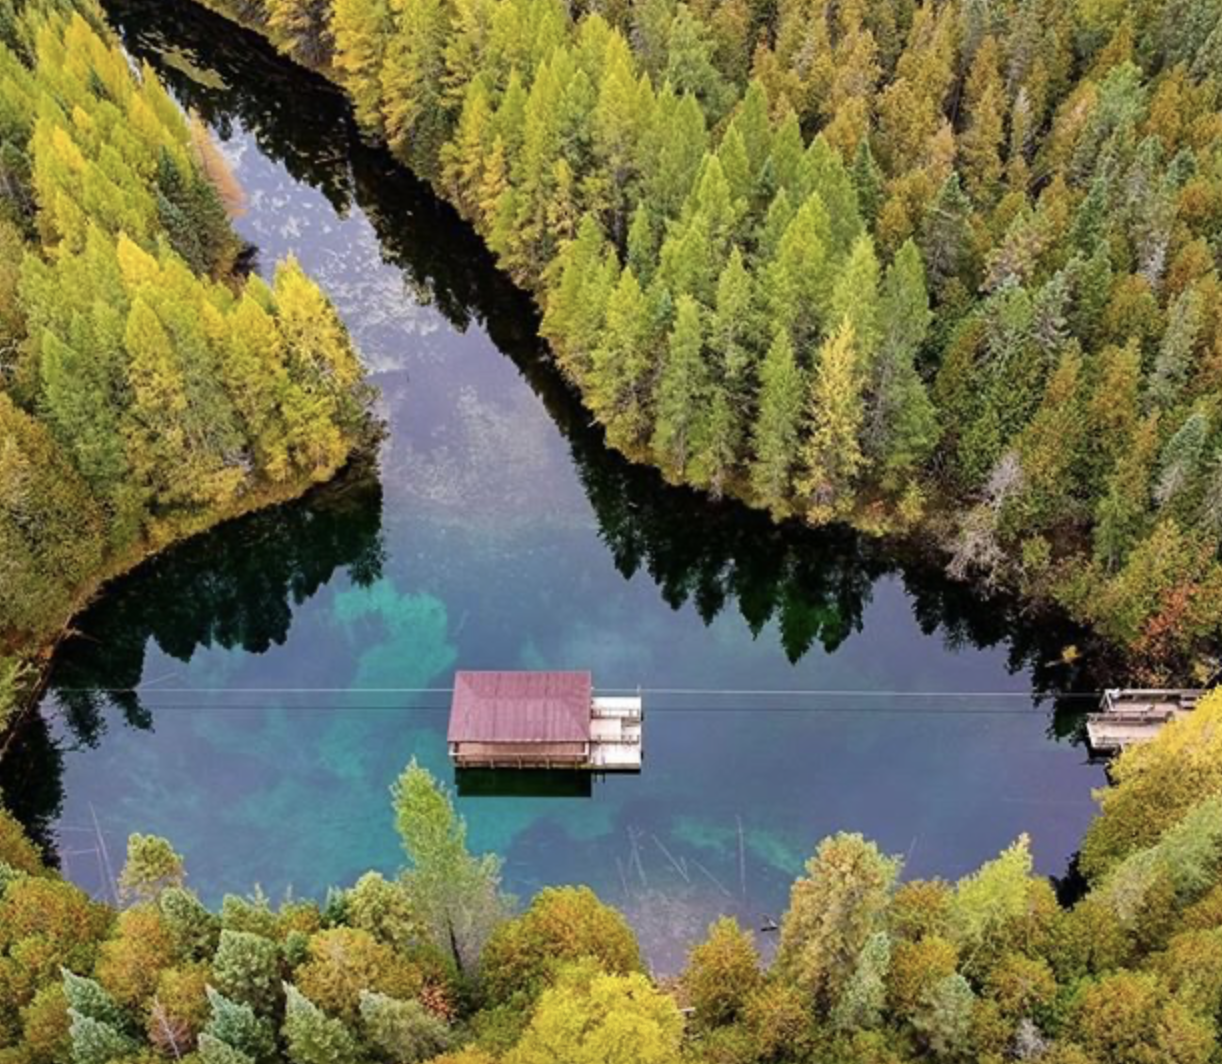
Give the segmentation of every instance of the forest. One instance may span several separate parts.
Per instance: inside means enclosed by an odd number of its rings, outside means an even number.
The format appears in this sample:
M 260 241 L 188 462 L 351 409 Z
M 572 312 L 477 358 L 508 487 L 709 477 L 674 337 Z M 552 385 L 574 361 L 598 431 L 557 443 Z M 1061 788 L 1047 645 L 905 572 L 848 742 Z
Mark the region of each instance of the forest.
M 203 124 L 184 115 L 149 69 L 134 71 L 96 7 L 30 3 L 20 8 L 0 3 L 0 724 L 34 673 L 30 660 L 56 637 L 101 581 L 170 543 L 242 511 L 294 495 L 334 474 L 369 433 L 363 369 L 332 306 L 294 261 L 278 263 L 271 285 L 249 271 L 248 252 L 230 225 L 242 196 Z
M 906 0 L 600 0 L 208 0 L 209 6 L 263 32 L 286 54 L 343 84 L 361 122 L 464 213 L 515 280 L 536 294 L 556 360 L 617 448 L 680 481 L 815 524 L 841 519 L 877 533 L 918 533 L 944 547 L 952 574 L 1057 604 L 1119 646 L 1150 680 L 1209 668 L 1222 617 L 1222 464 L 1219 460 L 1217 239 L 1222 201 L 1217 169 L 1219 4 L 1210 0 L 957 0 L 937 4 Z
M 448 791 L 413 761 L 392 788 L 394 815 L 406 858 L 398 876 L 369 872 L 322 902 L 230 895 L 212 912 L 189 887 L 183 860 L 165 839 L 134 834 L 111 901 L 96 901 L 46 867 L 15 821 L 0 811 L 0 1060 L 6 1064 L 150 1064 L 171 1060 L 205 1064 L 414 1064 L 913 1064 L 917 1062 L 1084 1064 L 1206 1064 L 1217 1059 L 1222 975 L 1222 694 L 1213 694 L 1189 717 L 1122 755 L 1078 856 L 1079 881 L 1057 883 L 1035 875 L 1026 837 L 957 882 L 903 878 L 903 862 L 856 834 L 838 834 L 821 842 L 792 888 L 771 964 L 763 963 L 755 934 L 729 917 L 714 922 L 678 977 L 660 983 L 647 974 L 637 940 L 624 918 L 585 887 L 548 887 L 519 909 L 502 891 L 499 858 L 471 852 Z

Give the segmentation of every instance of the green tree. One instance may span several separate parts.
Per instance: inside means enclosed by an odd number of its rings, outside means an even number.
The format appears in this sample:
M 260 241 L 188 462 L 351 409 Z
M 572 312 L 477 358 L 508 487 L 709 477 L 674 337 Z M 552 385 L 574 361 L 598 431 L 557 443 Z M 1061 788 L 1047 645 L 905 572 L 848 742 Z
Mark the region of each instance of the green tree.
M 494 1004 L 534 998 L 553 981 L 563 965 L 589 958 L 597 962 L 599 969 L 610 974 L 628 974 L 642 970 L 642 963 L 633 932 L 621 914 L 601 903 L 589 888 L 583 887 L 546 888 L 537 894 L 524 914 L 500 924 L 489 940 L 481 956 L 481 988 Z
M 806 866 L 806 875 L 795 882 L 791 890 L 790 905 L 784 917 L 776 963 L 779 975 L 801 988 L 822 1011 L 834 1009 L 850 984 L 864 948 L 879 926 L 901 863 L 884 855 L 859 835 L 842 833 L 824 840 Z
M 375 992 L 363 991 L 360 1000 L 360 1014 L 366 1038 L 389 1060 L 409 1064 L 434 1058 L 447 1049 L 451 1041 L 450 1031 L 446 1024 L 417 1001 L 403 1001 Z
M 402 876 L 407 893 L 436 945 L 449 953 L 460 970 L 471 973 L 488 937 L 503 918 L 505 906 L 500 893 L 500 860 L 492 855 L 475 856 L 467 851 L 465 822 L 456 813 L 448 795 L 427 770 L 413 760 L 392 788 L 397 828 L 409 863 Z
M 879 302 L 880 340 L 866 388 L 866 414 L 862 429 L 862 444 L 865 455 L 892 476 L 900 476 L 920 466 L 931 452 L 939 436 L 936 413 L 924 383 L 916 370 L 916 359 L 926 339 L 932 319 L 920 255 L 913 241 L 905 241 L 886 273 Z
M 778 517 L 787 513 L 791 504 L 794 471 L 796 467 L 803 412 L 805 404 L 803 376 L 794 359 L 793 348 L 787 332 L 778 331 L 762 366 L 759 411 L 752 435 L 753 459 L 750 472 L 752 487 L 758 499 Z
M 857 476 L 866 464 L 859 438 L 864 415 L 862 396 L 863 381 L 853 325 L 846 319 L 838 331 L 821 349 L 812 380 L 808 408 L 811 431 L 802 448 L 802 470 L 797 483 L 798 490 L 808 502 L 808 514 L 813 520 L 824 521 L 851 501 Z
M 252 1061 L 258 1062 L 269 1059 L 274 1051 L 274 1034 L 269 1023 L 258 1016 L 250 1005 L 231 1000 L 213 988 L 208 986 L 207 993 L 210 1016 L 200 1036 L 200 1050 L 204 1053 L 206 1039 L 217 1044 L 209 1054 L 216 1056 L 221 1064 L 225 1055 L 218 1047 L 224 1046 Z
M 703 1027 L 719 1027 L 735 1023 L 742 1018 L 748 999 L 764 985 L 759 954 L 749 934 L 743 930 L 735 919 L 723 916 L 711 925 L 704 941 L 692 950 L 682 977 L 684 986 L 690 996 L 696 1019 Z
M 588 398 L 591 407 L 607 427 L 609 440 L 616 446 L 632 450 L 645 436 L 651 423 L 648 400 L 654 368 L 650 345 L 652 327 L 644 293 L 631 269 L 625 269 L 607 303 L 606 318 L 601 340 L 593 352 L 592 373 Z
M 182 857 L 176 853 L 166 840 L 158 837 L 133 834 L 128 838 L 127 859 L 119 878 L 120 891 L 129 900 L 137 902 L 155 900 L 168 887 L 181 887 L 185 879 L 185 870 Z
M 330 25 L 334 43 L 334 64 L 353 103 L 358 122 L 367 129 L 380 130 L 382 97 L 381 82 L 381 69 L 391 30 L 390 12 L 385 0 L 335 0 L 330 9 Z
M 922 999 L 912 1018 L 913 1027 L 936 1057 L 946 1059 L 958 1059 L 970 1049 L 972 1014 L 976 997 L 968 980 L 958 973 L 946 976 L 933 985 Z
M 348 1064 L 360 1058 L 359 1046 L 353 1036 L 341 1021 L 327 1017 L 323 1012 L 291 984 L 284 984 L 286 1005 L 283 1031 L 288 1057 L 292 1064 Z
M 222 931 L 216 953 L 212 962 L 213 977 L 220 992 L 233 1000 L 250 1006 L 260 1015 L 270 1014 L 278 1002 L 281 980 L 281 958 L 278 944 L 255 933 L 227 929 Z
M 607 975 L 588 964 L 569 969 L 541 998 L 519 1043 L 504 1056 L 504 1064 L 677 1064 L 681 1059 L 682 1019 L 671 997 L 655 989 L 643 974 Z
M 655 416 L 651 448 L 663 469 L 676 479 L 682 479 L 692 455 L 693 431 L 702 406 L 707 400 L 708 383 L 704 355 L 703 326 L 700 307 L 690 295 L 681 295 L 677 303 L 675 321 L 669 337 L 667 352 L 659 377 L 654 405 Z

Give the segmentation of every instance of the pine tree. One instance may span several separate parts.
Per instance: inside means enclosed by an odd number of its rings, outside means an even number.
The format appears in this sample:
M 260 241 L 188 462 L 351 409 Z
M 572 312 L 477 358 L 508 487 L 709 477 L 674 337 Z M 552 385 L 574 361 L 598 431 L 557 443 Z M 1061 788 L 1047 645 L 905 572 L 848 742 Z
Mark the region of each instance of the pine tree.
M 837 1030 L 849 1032 L 872 1029 L 880 1025 L 886 1003 L 887 993 L 886 979 L 891 957 L 891 941 L 886 931 L 877 931 L 868 938 L 857 959 L 856 966 L 834 1007 L 831 1017 L 832 1026 Z
M 1097 507 L 1094 540 L 1095 556 L 1111 570 L 1118 569 L 1137 540 L 1147 528 L 1151 506 L 1151 480 L 1158 443 L 1157 419 L 1152 417 L 1145 420 L 1136 430 L 1129 444 L 1121 451 L 1113 474 L 1108 478 L 1107 491 Z
M 446 1050 L 451 1042 L 450 1032 L 445 1022 L 416 1001 L 401 1001 L 382 994 L 363 991 L 360 997 L 360 1011 L 363 1029 L 367 1038 L 388 1059 L 408 1064 L 433 1059 Z
M 469 85 L 453 140 L 447 142 L 441 150 L 442 181 L 450 196 L 464 214 L 478 223 L 489 213 L 482 209 L 482 188 L 489 163 L 491 129 L 493 116 L 487 92 L 482 79 L 477 79 Z M 489 189 L 490 199 L 497 200 L 503 191 L 506 178 L 506 165 L 503 139 L 500 143 L 500 158 L 493 168 L 493 187 Z M 369 0 L 344 0 L 365 3 Z
M 391 0 L 391 11 L 395 29 L 390 38 L 381 72 L 382 117 L 388 141 L 392 149 L 410 159 L 423 174 L 432 177 L 435 172 L 438 153 L 449 134 L 449 116 L 442 99 L 442 79 L 445 46 L 451 30 L 450 7 L 446 0 Z
M 654 121 L 644 134 L 641 147 L 644 199 L 661 219 L 676 218 L 694 185 L 709 144 L 709 136 L 701 109 L 693 95 L 676 95 L 668 84 L 659 94 Z
M 884 176 L 871 150 L 868 138 L 863 138 L 859 143 L 854 158 L 851 174 L 854 187 L 864 220 L 872 226 L 877 219 L 884 199 Z
M 580 384 L 585 386 L 592 366 L 592 353 L 599 340 L 607 303 L 618 274 L 618 267 L 608 250 L 602 228 L 591 213 L 582 218 L 576 238 L 563 248 L 553 266 L 553 282 L 549 287 L 540 331 L 555 346 L 562 368 Z
M 918 467 L 933 449 L 938 433 L 936 413 L 914 363 L 925 339 L 932 319 L 920 256 L 913 241 L 906 241 L 887 270 L 879 305 L 881 339 L 867 390 L 868 399 L 862 439 L 866 455 L 892 476 L 899 475 Z
M 1017 442 L 1023 474 L 1023 484 L 1018 496 L 1007 510 L 1007 518 L 1014 521 L 1018 531 L 1027 532 L 1074 516 L 1074 503 L 1079 491 L 1077 476 L 1084 451 L 1084 424 L 1081 383 L 1082 359 L 1075 347 L 1065 352 L 1055 372 L 1050 377 L 1040 406 Z
M 872 238 L 864 233 L 855 242 L 847 260 L 838 272 L 831 299 L 829 320 L 836 322 L 848 321 L 852 326 L 863 372 L 871 372 L 881 333 L 879 297 L 880 270 Z
M 1211 429 L 1209 416 L 1200 411 L 1196 411 L 1188 417 L 1163 448 L 1159 461 L 1159 472 L 1154 491 L 1155 502 L 1162 508 L 1181 501 L 1198 493 L 1206 448 Z
M 808 413 L 811 429 L 802 449 L 802 471 L 798 481 L 798 491 L 808 502 L 810 519 L 817 521 L 827 520 L 836 509 L 850 502 L 856 478 L 867 462 L 860 448 L 859 433 L 864 416 L 860 361 L 852 324 L 846 320 L 820 350 L 811 384 Z
M 711 126 L 722 117 L 732 101 L 732 89 L 726 84 L 712 61 L 713 48 L 707 30 L 701 21 L 694 16 L 687 4 L 679 4 L 668 32 L 668 58 L 665 77 L 679 95 L 689 94 L 699 101 Z
M 626 247 L 627 251 L 626 264 L 635 274 L 643 285 L 647 288 L 652 278 L 658 255 L 658 243 L 656 230 L 649 207 L 643 200 L 638 203 L 633 213 L 627 236 Z
M 824 840 L 806 866 L 806 875 L 793 883 L 789 907 L 783 919 L 776 963 L 779 974 L 799 987 L 819 1009 L 832 1010 L 852 981 L 862 953 L 877 930 L 902 862 L 885 856 L 859 835 L 841 833 Z
M 471 971 L 491 933 L 505 916 L 504 901 L 500 893 L 500 860 L 493 855 L 476 856 L 467 851 L 465 822 L 456 814 L 449 796 L 429 773 L 413 760 L 392 788 L 397 826 L 409 864 L 401 879 L 407 894 L 429 931 L 434 946 L 449 955 L 459 971 Z
M 829 309 L 835 272 L 829 259 L 830 225 L 827 212 L 819 195 L 814 192 L 799 209 L 785 230 L 774 258 L 765 271 L 763 293 L 773 326 L 789 329 L 799 358 L 813 354 L 811 349 L 821 336 Z
M 264 0 L 268 28 L 277 44 L 292 58 L 306 66 L 317 67 L 325 65 L 330 59 L 333 43 L 328 17 L 331 7 L 323 0 Z
M 716 379 L 709 387 L 708 396 L 693 431 L 696 447 L 689 463 L 689 478 L 695 486 L 708 490 L 714 498 L 721 498 L 727 479 L 737 464 L 741 440 L 741 431 L 738 417 L 726 387 Z
M 754 388 L 755 365 L 759 352 L 761 325 L 755 301 L 755 287 L 739 248 L 734 246 L 718 280 L 715 308 L 709 339 L 710 347 L 721 359 L 721 374 L 739 411 L 743 411 L 746 397 Z
M 256 1016 L 254 1009 L 249 1004 L 234 1002 L 213 988 L 207 987 L 207 997 L 210 1009 L 210 1017 L 203 1031 L 204 1036 L 255 1062 L 267 1060 L 273 1055 L 275 1046 L 274 1034 L 268 1022 Z M 203 1045 L 203 1040 L 201 1035 L 201 1050 Z
M 853 246 L 864 231 L 855 187 L 839 152 L 832 147 L 824 136 L 819 135 L 812 142 L 803 160 L 806 188 L 817 192 L 828 217 L 827 252 L 830 258 L 838 261 L 848 256 Z
M 665 472 L 676 480 L 682 480 L 692 455 L 693 427 L 707 398 L 708 383 L 703 350 L 704 341 L 700 307 L 689 295 L 681 295 L 677 301 L 675 319 L 658 382 L 654 406 L 655 416 L 651 449 Z
M 1193 367 L 1198 340 L 1203 324 L 1203 309 L 1201 297 L 1196 288 L 1190 288 L 1180 295 L 1171 309 L 1169 320 L 1149 380 L 1149 396 L 1158 407 L 1165 409 L 1173 405 L 1179 400 Z
M 267 1014 L 273 1011 L 278 999 L 281 963 L 280 951 L 276 943 L 257 934 L 226 929 L 222 931 L 218 947 L 212 963 L 213 977 L 221 994 L 235 1002 L 249 1006 L 258 1014 Z
M 639 446 L 651 426 L 648 405 L 653 369 L 650 342 L 652 331 L 644 294 L 633 272 L 626 268 L 608 301 L 602 339 L 593 352 L 590 386 L 590 405 L 607 427 L 608 435 L 614 445 L 627 448 Z
M 328 1017 L 291 984 L 284 984 L 286 1003 L 283 1030 L 289 1060 L 294 1064 L 349 1064 L 360 1057 L 357 1042 L 341 1021 Z
M 84 1015 L 71 1008 L 69 1009 L 72 1056 L 74 1064 L 108 1064 L 131 1055 L 138 1047 L 135 1041 L 111 1025 Z
M 964 279 L 971 252 L 971 234 L 969 226 L 971 203 L 963 191 L 957 174 L 953 174 L 943 185 L 923 218 L 920 237 L 920 247 L 932 286 L 937 293 L 942 293 L 951 281 Z
M 795 361 L 792 344 L 786 331 L 778 331 L 763 363 L 758 415 L 752 433 L 754 459 L 751 466 L 751 483 L 757 499 L 778 517 L 789 513 L 792 498 L 792 479 L 797 460 L 805 395 L 803 376 Z
M 967 127 L 958 145 L 967 187 L 977 202 L 987 205 L 999 194 L 1003 172 L 1002 148 L 1005 142 L 1004 116 L 1006 104 L 1005 89 L 999 71 L 1000 50 L 995 39 L 990 36 L 984 39 L 974 57 L 966 85 L 965 104 L 968 117 Z
M 253 1058 L 211 1035 L 204 1031 L 198 1038 L 196 1054 L 201 1064 L 257 1064 Z
M 391 34 L 391 19 L 386 0 L 334 0 L 331 9 L 331 30 L 334 40 L 334 64 L 353 103 L 357 120 L 364 129 L 380 132 L 382 116 L 381 70 L 387 42 Z

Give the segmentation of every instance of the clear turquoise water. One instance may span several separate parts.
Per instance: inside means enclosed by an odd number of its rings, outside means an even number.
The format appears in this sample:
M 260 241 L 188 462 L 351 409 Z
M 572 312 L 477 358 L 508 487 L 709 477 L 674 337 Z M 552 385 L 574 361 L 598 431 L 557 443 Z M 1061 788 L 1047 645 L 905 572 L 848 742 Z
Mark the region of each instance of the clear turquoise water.
M 959 876 L 1027 830 L 1041 871 L 1061 875 L 1093 810 L 1089 791 L 1103 780 L 1073 740 L 1075 701 L 1053 705 L 1040 691 L 1094 686 L 1084 668 L 1058 664 L 1072 631 L 1021 621 L 1011 603 L 979 600 L 931 568 L 844 533 L 774 529 L 761 517 L 669 487 L 610 453 L 547 365 L 529 305 L 498 277 L 472 235 L 424 189 L 356 136 L 341 99 L 246 36 L 177 0 L 112 6 L 134 52 L 155 62 L 178 96 L 212 123 L 249 199 L 239 230 L 257 247 L 259 269 L 292 252 L 338 304 L 380 389 L 387 432 L 377 463 L 298 503 L 240 521 L 172 552 L 121 582 L 79 622 L 80 635 L 63 650 L 45 706 L 49 730 L 28 734 L 26 766 L 5 781 L 26 819 L 55 839 L 67 873 L 101 892 L 130 831 L 166 834 L 186 856 L 193 884 L 211 900 L 258 883 L 270 894 L 317 894 L 372 867 L 393 871 L 399 860 L 387 789 L 411 756 L 452 780 L 444 749 L 445 693 L 404 693 L 403 688 L 447 688 L 455 668 L 590 668 L 601 688 L 853 693 L 647 695 L 646 770 L 594 783 L 592 796 L 464 796 L 473 845 L 503 854 L 509 888 L 525 896 L 543 884 L 584 880 L 630 913 L 657 963 L 666 968 L 717 911 L 779 916 L 789 883 L 823 834 L 859 830 L 907 859 L 908 874 Z M 888 692 L 959 692 L 915 699 Z

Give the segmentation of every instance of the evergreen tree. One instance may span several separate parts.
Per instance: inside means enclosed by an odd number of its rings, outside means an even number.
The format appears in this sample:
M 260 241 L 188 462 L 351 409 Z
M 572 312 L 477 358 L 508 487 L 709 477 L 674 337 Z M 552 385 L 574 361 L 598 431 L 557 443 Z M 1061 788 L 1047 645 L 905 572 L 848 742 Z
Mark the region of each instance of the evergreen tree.
M 842 833 L 823 841 L 806 866 L 806 876 L 797 880 L 792 888 L 789 908 L 784 917 L 776 964 L 781 975 L 801 988 L 821 1010 L 834 1008 L 852 981 L 860 956 L 878 927 L 901 863 L 897 859 L 887 858 L 860 836 Z
M 382 121 L 391 147 L 410 157 L 423 173 L 432 176 L 435 171 L 435 159 L 449 132 L 449 116 L 441 98 L 441 76 L 444 65 L 444 51 L 451 28 L 451 9 L 446 0 L 391 0 L 391 17 L 394 25 L 381 70 Z
M 1113 474 L 1108 478 L 1106 491 L 1097 508 L 1094 542 L 1095 556 L 1110 568 L 1115 569 L 1121 565 L 1135 542 L 1147 528 L 1151 506 L 1151 481 L 1158 443 L 1157 419 L 1149 418 L 1137 427 L 1127 447 L 1121 451 Z
M 739 248 L 734 246 L 718 280 L 715 310 L 710 327 L 710 345 L 721 360 L 721 374 L 736 402 L 736 408 L 733 412 L 736 419 L 743 416 L 746 397 L 753 391 L 755 368 L 760 342 L 760 326 L 755 300 L 755 287 Z
M 607 425 L 609 439 L 616 446 L 634 448 L 645 437 L 650 425 L 648 399 L 653 371 L 650 343 L 652 331 L 644 295 L 636 278 L 630 269 L 625 269 L 608 301 L 603 335 L 593 354 L 590 384 L 590 404 Z
M 1210 434 L 1210 422 L 1208 416 L 1197 410 L 1188 417 L 1163 448 L 1159 463 L 1159 472 L 1154 491 L 1155 502 L 1161 507 L 1166 507 L 1196 493 L 1199 488 L 1206 447 Z
M 477 857 L 467 852 L 465 822 L 456 814 L 448 796 L 427 771 L 412 761 L 393 789 L 397 826 L 409 863 L 402 880 L 408 895 L 427 927 L 435 945 L 449 954 L 460 971 L 471 971 L 487 938 L 503 916 L 503 904 L 500 894 L 500 861 L 492 855 Z
M 920 244 L 923 259 L 934 291 L 941 295 L 952 280 L 964 280 L 970 259 L 972 242 L 969 224 L 972 204 L 963 191 L 957 174 L 952 174 L 943 185 L 926 212 L 922 222 Z
M 268 1060 L 274 1053 L 274 1035 L 267 1021 L 258 1017 L 251 1005 L 232 1001 L 210 986 L 206 990 L 210 1013 L 210 1017 L 201 1035 L 200 1046 L 202 1053 L 205 1038 L 215 1043 L 212 1054 L 223 1059 L 226 1054 L 219 1047 L 223 1046 L 255 1062 Z
M 283 1033 L 287 1048 L 287 1055 L 292 1064 L 349 1064 L 359 1058 L 359 1047 L 353 1036 L 339 1020 L 329 1018 L 291 984 L 284 984 L 286 1003 Z
M 357 120 L 365 129 L 380 130 L 382 97 L 381 82 L 381 69 L 391 29 L 390 12 L 385 0 L 334 0 L 331 7 L 330 24 L 334 42 L 334 64 L 353 102 Z
M 800 359 L 805 355 L 809 358 L 826 324 L 834 280 L 834 270 L 829 257 L 831 232 L 828 214 L 818 193 L 813 193 L 798 210 L 784 232 L 773 260 L 766 269 L 763 281 L 763 296 L 774 328 L 785 328 L 789 330 Z
M 448 1048 L 451 1038 L 446 1024 L 417 1001 L 401 1001 L 381 994 L 362 991 L 360 1001 L 360 1011 L 366 1037 L 388 1059 L 408 1064 L 433 1059 Z
M 708 384 L 703 351 L 703 326 L 699 305 L 689 295 L 682 295 L 677 302 L 675 320 L 668 342 L 667 354 L 658 379 L 657 393 L 654 404 L 655 416 L 651 448 L 664 470 L 677 480 L 682 478 L 692 456 L 693 428 L 705 401 Z
M 280 988 L 281 958 L 279 948 L 276 943 L 260 935 L 249 932 L 224 929 L 221 934 L 217 950 L 212 962 L 213 977 L 221 994 L 235 1002 L 248 1006 L 260 1015 L 272 1012 L 277 1002 Z
M 799 493 L 808 501 L 810 518 L 817 521 L 826 520 L 836 509 L 851 500 L 855 479 L 866 463 L 860 447 L 859 434 L 864 415 L 860 361 L 852 324 L 846 319 L 838 331 L 820 350 L 811 384 L 808 412 L 811 431 L 802 448 L 802 471 L 797 484 Z
M 890 475 L 900 475 L 917 468 L 932 451 L 938 436 L 937 417 L 925 386 L 914 365 L 933 318 L 928 305 L 923 264 L 914 243 L 907 240 L 888 269 L 879 302 L 880 342 L 867 389 L 868 399 L 862 438 L 864 453 Z
M 805 394 L 803 376 L 795 361 L 792 344 L 786 332 L 779 330 L 762 365 L 759 411 L 752 435 L 754 458 L 751 467 L 751 484 L 758 500 L 777 516 L 787 513 L 791 504 L 793 477 L 797 461 Z

